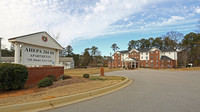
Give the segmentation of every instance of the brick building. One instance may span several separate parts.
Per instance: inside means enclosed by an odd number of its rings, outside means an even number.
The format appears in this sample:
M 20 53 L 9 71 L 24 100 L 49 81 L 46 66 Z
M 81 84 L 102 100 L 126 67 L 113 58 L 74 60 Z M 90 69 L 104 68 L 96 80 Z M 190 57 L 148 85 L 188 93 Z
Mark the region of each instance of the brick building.
M 112 56 L 112 60 L 108 63 L 109 67 L 120 68 L 140 68 L 138 67 L 147 68 L 173 68 L 177 67 L 177 51 L 174 49 L 163 49 L 161 50 L 157 48 L 148 48 L 144 49 L 133 49 L 129 51 L 127 50 L 123 51 L 119 51 L 115 52 Z

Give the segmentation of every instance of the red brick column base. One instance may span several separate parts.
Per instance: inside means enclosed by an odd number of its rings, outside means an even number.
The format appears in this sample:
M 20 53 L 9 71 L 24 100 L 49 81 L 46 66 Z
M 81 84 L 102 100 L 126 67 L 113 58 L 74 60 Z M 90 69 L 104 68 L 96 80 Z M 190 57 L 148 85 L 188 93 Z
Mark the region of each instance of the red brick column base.
M 25 85 L 28 86 L 36 85 L 38 82 L 49 75 L 54 75 L 58 78 L 62 75 L 64 75 L 64 67 L 56 66 L 52 67 L 27 67 L 28 71 L 28 80 L 27 80 Z

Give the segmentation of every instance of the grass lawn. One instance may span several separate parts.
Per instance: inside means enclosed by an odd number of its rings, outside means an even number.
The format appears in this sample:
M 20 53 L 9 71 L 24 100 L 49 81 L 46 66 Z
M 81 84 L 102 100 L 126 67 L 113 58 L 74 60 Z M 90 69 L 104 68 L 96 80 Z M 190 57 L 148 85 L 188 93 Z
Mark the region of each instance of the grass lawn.
M 88 74 L 92 75 L 96 74 L 100 74 L 100 68 L 81 68 L 77 69 L 65 69 L 64 72 L 65 75 L 76 76 L 82 76 L 84 74 Z M 104 67 L 104 73 L 118 70 L 122 70 L 119 68 L 112 68 Z
M 171 69 L 167 69 L 165 70 L 174 71 L 200 71 L 200 67 L 189 67 L 187 68 L 183 68 Z

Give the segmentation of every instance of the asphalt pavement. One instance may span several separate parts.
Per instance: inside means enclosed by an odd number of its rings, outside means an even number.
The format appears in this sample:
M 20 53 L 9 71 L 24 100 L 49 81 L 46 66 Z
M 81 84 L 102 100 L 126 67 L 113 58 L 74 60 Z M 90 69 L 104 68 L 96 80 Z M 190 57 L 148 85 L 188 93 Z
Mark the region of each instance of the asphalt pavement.
M 106 73 L 106 75 L 110 75 L 125 76 L 135 80 L 133 83 L 127 87 L 115 92 L 103 96 L 73 104 L 49 110 L 43 111 L 44 112 L 200 112 L 200 71 L 169 71 L 159 70 L 141 69 L 136 70 L 128 70 L 118 71 Z

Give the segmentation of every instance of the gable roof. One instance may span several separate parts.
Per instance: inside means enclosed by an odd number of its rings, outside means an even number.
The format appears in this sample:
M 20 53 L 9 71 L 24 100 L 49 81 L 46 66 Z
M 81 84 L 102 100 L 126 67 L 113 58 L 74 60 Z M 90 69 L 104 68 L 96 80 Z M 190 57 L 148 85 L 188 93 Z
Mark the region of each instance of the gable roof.
M 163 52 L 173 52 L 177 50 L 175 49 L 170 49 L 172 48 L 166 49 L 164 48 L 160 50 Z
M 142 49 L 137 49 L 141 52 L 146 52 L 150 50 L 152 48 L 146 48 Z
M 129 52 L 129 50 L 124 50 L 122 51 L 117 51 L 120 52 L 121 54 L 125 54 Z
M 170 57 L 166 56 L 162 56 L 161 59 L 162 60 L 172 60 Z
M 45 47 L 49 48 L 62 50 L 63 48 L 57 41 L 50 36 L 47 32 L 43 31 L 42 32 L 38 32 L 26 35 L 24 35 L 8 39 L 9 41 L 10 42 L 15 43 L 13 42 L 17 42 L 21 43 L 34 45 L 39 46 Z M 44 36 L 48 38 L 48 41 L 46 42 L 42 41 L 42 36 Z
M 137 51 L 139 50 L 132 48 L 134 49 L 132 49 L 128 52 L 133 52 L 134 51 L 139 52 L 141 51 Z

